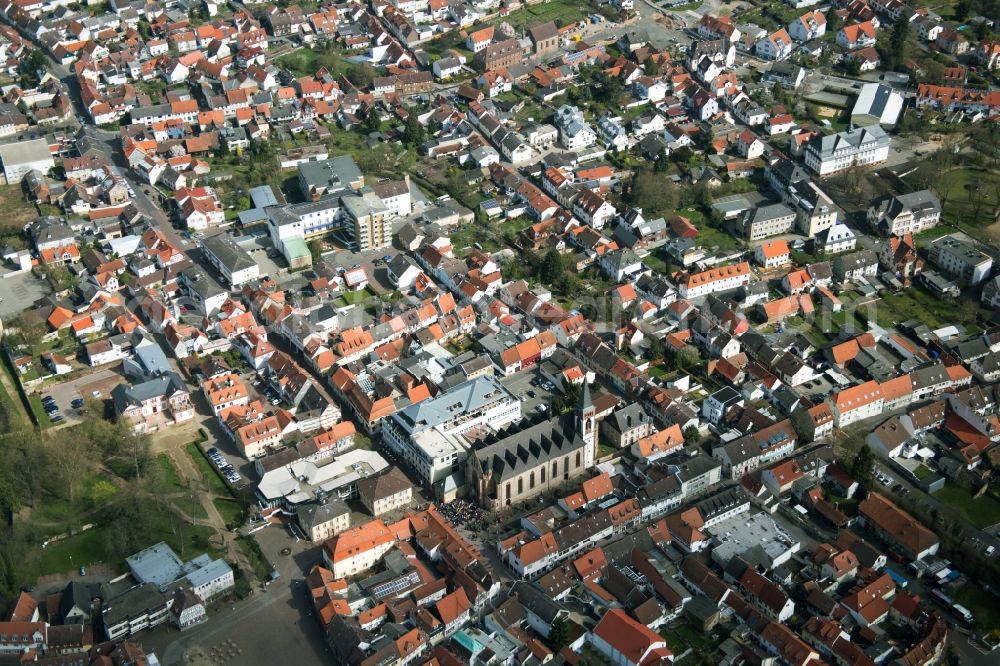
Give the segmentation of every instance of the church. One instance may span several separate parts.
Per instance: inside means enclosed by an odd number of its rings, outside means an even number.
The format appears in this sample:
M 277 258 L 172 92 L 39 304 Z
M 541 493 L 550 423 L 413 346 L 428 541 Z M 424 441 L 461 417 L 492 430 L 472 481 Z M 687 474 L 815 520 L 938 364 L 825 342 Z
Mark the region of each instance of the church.
M 525 421 L 514 423 L 492 433 L 476 444 L 467 459 L 466 476 L 468 487 L 485 509 L 496 510 L 531 499 L 544 492 L 555 489 L 585 472 L 594 465 L 596 453 L 596 411 L 593 405 L 588 384 L 584 383 L 575 413 L 558 416 L 536 423 Z

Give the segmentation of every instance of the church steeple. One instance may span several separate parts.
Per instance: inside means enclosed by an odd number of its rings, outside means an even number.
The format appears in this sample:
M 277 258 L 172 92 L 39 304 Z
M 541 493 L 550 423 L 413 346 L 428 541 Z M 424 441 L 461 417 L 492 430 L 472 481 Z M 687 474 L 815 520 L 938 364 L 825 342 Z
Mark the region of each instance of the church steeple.
M 589 467 L 594 464 L 596 457 L 596 412 L 592 400 L 588 382 L 585 376 L 580 395 L 580 399 L 577 408 L 576 418 L 577 430 L 585 445 L 584 450 L 585 465 Z
M 593 405 L 588 383 L 585 377 L 580 395 L 580 399 L 578 408 L 578 412 L 582 414 L 585 412 L 593 410 Z

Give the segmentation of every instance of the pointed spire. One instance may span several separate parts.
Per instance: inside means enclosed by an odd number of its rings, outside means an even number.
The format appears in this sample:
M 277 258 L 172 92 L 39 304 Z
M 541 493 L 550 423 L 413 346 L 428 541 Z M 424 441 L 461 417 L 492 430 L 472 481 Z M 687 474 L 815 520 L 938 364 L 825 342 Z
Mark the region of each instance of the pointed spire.
M 589 388 L 589 384 L 584 377 L 583 387 L 581 391 L 580 397 L 579 410 L 581 414 L 588 410 L 592 409 L 593 405 Z

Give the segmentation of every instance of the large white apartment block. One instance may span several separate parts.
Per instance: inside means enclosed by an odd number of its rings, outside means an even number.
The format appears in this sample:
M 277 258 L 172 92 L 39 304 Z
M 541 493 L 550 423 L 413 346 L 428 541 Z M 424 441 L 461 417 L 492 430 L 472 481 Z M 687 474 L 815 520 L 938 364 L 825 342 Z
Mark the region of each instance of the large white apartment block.
M 930 244 L 929 257 L 932 263 L 970 285 L 975 285 L 981 283 L 989 277 L 993 261 L 991 257 L 980 250 L 972 243 L 958 238 L 953 235 L 948 235 L 935 240 Z
M 812 138 L 807 145 L 805 153 L 805 165 L 820 176 L 838 172 L 854 166 L 861 166 L 883 162 L 888 158 L 890 143 L 890 136 L 877 125 L 848 130 L 830 135 L 818 135 Z

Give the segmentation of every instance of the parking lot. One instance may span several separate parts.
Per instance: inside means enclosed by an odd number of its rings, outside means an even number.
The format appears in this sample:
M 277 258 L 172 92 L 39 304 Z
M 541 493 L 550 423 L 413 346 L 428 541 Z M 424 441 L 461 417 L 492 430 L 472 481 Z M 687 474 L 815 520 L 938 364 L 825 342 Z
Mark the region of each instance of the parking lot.
M 535 415 L 541 412 L 550 412 L 554 386 L 551 390 L 541 383 L 546 381 L 537 367 L 527 371 L 522 371 L 501 380 L 502 384 L 515 396 L 521 399 L 521 414 L 526 417 Z
M 111 390 L 119 383 L 126 380 L 121 371 L 121 363 L 112 367 L 99 370 L 56 385 L 49 386 L 41 391 L 41 395 L 47 395 L 53 398 L 61 414 L 66 418 L 66 422 L 73 422 L 79 420 L 79 411 L 71 406 L 73 401 L 79 398 L 87 400 L 106 400 L 110 398 Z

